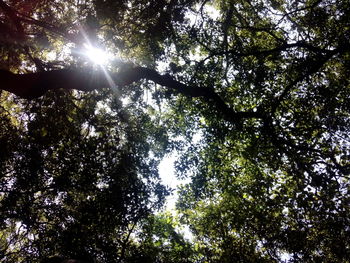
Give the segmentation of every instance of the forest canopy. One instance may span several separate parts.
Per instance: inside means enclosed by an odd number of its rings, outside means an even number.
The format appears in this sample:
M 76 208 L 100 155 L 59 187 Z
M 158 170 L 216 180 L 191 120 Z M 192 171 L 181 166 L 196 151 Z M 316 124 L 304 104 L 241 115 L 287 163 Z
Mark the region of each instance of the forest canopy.
M 70 0 L 63 1 L 30 0 L 0 0 L 0 262 L 63 262 L 70 259 L 80 262 L 350 262 L 350 32 L 350 2 L 346 0 Z M 178 157 L 175 163 L 176 177 L 189 181 L 175 190 L 163 184 L 159 176 L 159 163 L 172 153 Z M 175 210 L 166 210 L 165 199 L 175 192 L 179 195 Z

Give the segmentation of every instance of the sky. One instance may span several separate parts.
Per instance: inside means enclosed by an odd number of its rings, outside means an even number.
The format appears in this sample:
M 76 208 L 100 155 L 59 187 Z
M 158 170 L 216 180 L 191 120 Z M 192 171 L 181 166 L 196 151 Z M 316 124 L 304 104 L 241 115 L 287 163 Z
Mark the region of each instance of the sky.
M 173 193 L 169 196 L 167 197 L 166 202 L 166 210 L 171 211 L 175 210 L 175 204 L 178 198 L 177 191 L 177 187 L 182 184 L 188 183 L 190 179 L 181 180 L 177 178 L 175 172 L 174 163 L 177 158 L 177 154 L 173 153 L 163 158 L 158 167 L 160 177 L 164 185 L 165 185 L 174 189 Z

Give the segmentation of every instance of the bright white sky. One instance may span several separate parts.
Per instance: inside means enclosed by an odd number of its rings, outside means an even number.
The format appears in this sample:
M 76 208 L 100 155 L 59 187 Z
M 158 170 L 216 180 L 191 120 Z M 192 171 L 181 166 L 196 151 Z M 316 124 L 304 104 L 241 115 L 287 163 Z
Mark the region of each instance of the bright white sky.
M 174 163 L 178 156 L 174 153 L 169 156 L 164 158 L 160 163 L 158 169 L 159 167 L 159 173 L 162 181 L 165 185 L 169 186 L 174 189 L 174 193 L 167 197 L 166 202 L 166 210 L 172 213 L 172 215 L 176 216 L 175 205 L 178 198 L 177 187 L 182 184 L 189 183 L 191 179 L 180 180 L 176 177 L 175 172 Z M 195 237 L 191 233 L 190 228 L 186 225 L 181 225 L 181 227 L 176 229 L 188 240 L 191 241 Z
M 166 205 L 166 209 L 172 212 L 175 208 L 175 204 L 177 200 L 178 197 L 177 192 L 177 187 L 182 184 L 188 183 L 190 181 L 189 179 L 183 180 L 179 180 L 176 176 L 175 172 L 174 163 L 177 159 L 177 155 L 174 153 L 164 158 L 160 163 L 158 168 L 161 179 L 164 185 L 165 185 L 174 189 L 174 193 L 167 197 Z

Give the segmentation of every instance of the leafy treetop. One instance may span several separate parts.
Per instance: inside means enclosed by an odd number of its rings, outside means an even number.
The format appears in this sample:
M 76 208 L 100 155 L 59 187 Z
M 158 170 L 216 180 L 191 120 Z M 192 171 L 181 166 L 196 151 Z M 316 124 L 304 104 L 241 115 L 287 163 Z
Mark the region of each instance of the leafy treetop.
M 0 133 L 1 217 L 0 239 L 3 259 L 9 262 L 38 261 L 56 254 L 89 261 L 106 262 L 260 262 L 345 262 L 350 258 L 349 185 L 350 162 L 349 113 L 350 3 L 344 0 L 250 0 L 231 1 L 227 0 L 170 0 L 20 1 L 0 0 L 1 54 L 0 58 L 1 96 L 0 120 L 2 129 Z M 159 181 L 157 166 L 162 157 L 175 149 L 180 154 L 176 169 L 179 177 L 190 177 L 192 182 L 179 188 L 178 219 L 166 213 L 151 214 L 162 206 L 168 191 Z M 92 66 L 82 52 L 84 44 L 105 48 L 118 57 L 107 66 Z M 188 225 L 193 236 L 191 246 L 176 229 L 181 225 Z

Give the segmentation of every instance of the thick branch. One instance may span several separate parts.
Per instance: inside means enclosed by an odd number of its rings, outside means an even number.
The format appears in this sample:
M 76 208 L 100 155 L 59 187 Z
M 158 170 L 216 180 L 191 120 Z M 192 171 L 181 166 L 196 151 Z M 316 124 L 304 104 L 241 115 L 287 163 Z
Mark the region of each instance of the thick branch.
M 199 97 L 204 99 L 210 104 L 215 107 L 225 120 L 232 122 L 237 122 L 243 119 L 252 118 L 264 118 L 263 114 L 259 112 L 248 111 L 246 112 L 237 112 L 230 108 L 216 92 L 212 88 L 204 87 L 191 87 L 179 82 L 175 80 L 169 75 L 161 75 L 154 70 L 149 69 L 141 67 L 131 69 L 131 72 L 126 74 L 122 76 L 122 78 L 128 76 L 129 80 L 133 80 L 146 79 L 151 80 L 160 85 L 167 87 L 173 91 L 179 93 L 188 97 Z
M 0 74 L 1 84 L 0 89 L 8 91 L 16 95 L 26 99 L 31 99 L 39 97 L 46 93 L 48 90 L 59 89 L 89 91 L 109 86 L 105 75 L 101 72 L 92 72 L 85 70 L 63 69 L 53 71 L 24 74 L 14 74 L 8 71 L 0 70 Z M 162 86 L 166 87 L 172 92 L 189 97 L 196 97 L 204 99 L 209 105 L 213 106 L 224 119 L 231 122 L 236 122 L 246 118 L 263 118 L 262 114 L 258 112 L 236 112 L 225 103 L 222 99 L 212 88 L 204 87 L 190 87 L 174 79 L 169 75 L 161 75 L 155 70 L 142 67 L 132 67 L 111 75 L 111 77 L 117 86 L 124 86 L 143 79 L 150 80 Z
M 1 79 L 0 89 L 5 90 L 18 96 L 27 99 L 32 99 L 37 98 L 45 94 L 49 90 L 59 89 L 62 88 L 68 90 L 75 90 L 90 91 L 99 88 L 104 85 L 106 85 L 106 81 L 103 80 L 101 74 L 95 75 L 92 79 L 90 73 L 86 71 L 64 69 L 58 70 L 43 72 L 24 74 L 14 74 L 5 70 L 0 70 L 0 81 Z

